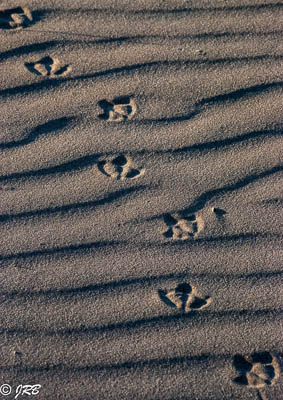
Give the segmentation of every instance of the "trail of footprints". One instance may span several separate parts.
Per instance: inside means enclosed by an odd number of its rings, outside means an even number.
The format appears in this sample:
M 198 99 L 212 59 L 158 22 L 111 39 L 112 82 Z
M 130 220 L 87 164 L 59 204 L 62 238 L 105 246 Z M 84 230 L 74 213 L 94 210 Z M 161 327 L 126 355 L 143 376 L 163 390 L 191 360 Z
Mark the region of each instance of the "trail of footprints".
M 275 357 L 268 352 L 259 352 L 245 357 L 239 354 L 234 356 L 233 365 L 239 376 L 233 379 L 234 383 L 259 390 L 263 390 L 267 387 L 273 385 L 279 377 L 280 371 L 279 365 Z M 209 296 L 202 296 L 193 285 L 183 282 L 172 289 L 166 290 L 158 290 L 158 298 L 167 305 L 185 313 L 196 311 L 202 311 L 210 305 L 212 300 Z M 204 221 L 198 214 L 180 215 L 165 214 L 164 222 L 167 227 L 163 234 L 165 238 L 176 240 L 184 240 L 195 237 L 204 229 Z M 113 179 L 118 180 L 136 179 L 144 173 L 144 169 L 137 166 L 132 159 L 122 154 L 111 159 L 101 160 L 97 165 L 100 172 Z M 119 122 L 129 120 L 134 116 L 137 110 L 136 104 L 132 96 L 119 96 L 109 101 L 104 99 L 97 102 L 104 112 L 98 116 L 102 120 Z M 24 63 L 26 67 L 32 73 L 46 77 L 64 76 L 71 71 L 71 65 L 62 65 L 56 57 L 46 56 L 37 61 Z M 0 11 L 0 29 L 17 30 L 28 27 L 33 21 L 32 13 L 25 7 L 17 7 Z M 218 208 L 212 209 L 219 221 L 223 221 L 226 211 Z M 15 357 L 21 360 L 21 352 L 15 352 Z M 259 398 L 265 398 L 264 392 L 259 392 Z

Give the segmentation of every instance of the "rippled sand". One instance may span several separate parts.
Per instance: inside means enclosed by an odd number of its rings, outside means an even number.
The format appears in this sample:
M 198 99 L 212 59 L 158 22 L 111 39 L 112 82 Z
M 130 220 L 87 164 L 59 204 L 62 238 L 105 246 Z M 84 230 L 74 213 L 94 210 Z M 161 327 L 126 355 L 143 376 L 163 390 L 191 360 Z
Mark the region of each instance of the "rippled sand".
M 274 1 L 256 0 L 207 1 L 157 0 L 54 1 L 50 0 L 20 2 L 6 0 L 0 4 L 0 207 L 1 334 L 0 383 L 10 384 L 14 394 L 18 384 L 38 384 L 42 386 L 36 399 L 97 400 L 210 400 L 283 399 L 283 385 L 280 371 L 283 367 L 282 197 L 283 55 L 283 3 Z

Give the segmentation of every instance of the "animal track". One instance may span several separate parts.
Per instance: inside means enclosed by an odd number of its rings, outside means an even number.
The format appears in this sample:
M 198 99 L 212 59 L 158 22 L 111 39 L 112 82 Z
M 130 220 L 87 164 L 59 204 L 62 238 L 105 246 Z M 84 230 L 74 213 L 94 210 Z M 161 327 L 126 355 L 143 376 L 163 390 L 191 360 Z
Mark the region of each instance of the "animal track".
M 3 10 L 0 10 L 0 29 L 20 29 L 26 27 L 31 24 L 32 20 L 33 20 L 32 15 L 28 8 L 17 7 L 15 8 Z
M 138 178 L 142 174 L 144 173 L 144 169 L 138 168 L 132 160 L 123 155 L 120 155 L 109 161 L 103 160 L 98 163 L 98 169 L 104 174 L 111 178 L 119 180 L 132 179 Z
M 175 240 L 184 240 L 195 237 L 204 227 L 204 223 L 201 217 L 193 214 L 179 218 L 175 218 L 169 214 L 164 215 L 164 221 L 168 228 L 163 234 L 166 238 L 171 238 Z
M 268 352 L 256 352 L 247 357 L 244 357 L 238 354 L 234 356 L 233 363 L 235 368 L 240 375 L 233 380 L 236 384 L 247 386 L 249 388 L 264 389 L 268 386 L 273 385 L 278 378 L 280 369 L 279 365 L 275 357 Z
M 115 97 L 112 101 L 102 100 L 97 103 L 103 109 L 104 113 L 99 115 L 100 119 L 112 121 L 123 121 L 132 118 L 136 112 L 136 106 L 134 100 L 129 96 L 125 96 L 121 97 Z
M 197 293 L 197 289 L 187 283 L 182 283 L 177 285 L 177 287 L 168 291 L 160 290 L 158 292 L 160 299 L 168 305 L 172 307 L 176 307 L 176 308 L 185 312 L 188 312 L 196 310 L 201 310 L 207 307 L 211 303 L 211 299 L 209 296 L 203 297 Z
M 53 58 L 49 56 L 45 56 L 40 60 L 36 62 L 25 63 L 26 68 L 31 72 L 36 74 L 38 75 L 55 77 L 56 76 L 63 76 L 67 74 L 71 71 L 71 66 L 68 65 L 62 66 L 57 58 Z

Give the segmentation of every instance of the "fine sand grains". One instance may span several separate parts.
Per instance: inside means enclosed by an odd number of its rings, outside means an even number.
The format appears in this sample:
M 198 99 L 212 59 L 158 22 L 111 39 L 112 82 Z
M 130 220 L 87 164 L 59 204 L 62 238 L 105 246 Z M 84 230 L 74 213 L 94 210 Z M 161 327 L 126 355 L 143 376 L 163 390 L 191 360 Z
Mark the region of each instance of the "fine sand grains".
M 283 6 L 276 0 L 155 1 L 99 0 L 25 1 L 4 0 L 0 6 L 0 302 L 0 395 L 20 398 L 25 393 L 37 399 L 161 400 L 239 400 L 260 399 L 279 400 L 283 399 L 282 245 L 282 196 Z

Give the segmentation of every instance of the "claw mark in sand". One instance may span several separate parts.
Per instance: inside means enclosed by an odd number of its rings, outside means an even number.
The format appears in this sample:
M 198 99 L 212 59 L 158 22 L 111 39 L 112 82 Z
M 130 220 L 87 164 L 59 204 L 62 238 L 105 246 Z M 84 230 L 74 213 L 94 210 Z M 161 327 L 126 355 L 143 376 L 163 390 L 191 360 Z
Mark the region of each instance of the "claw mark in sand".
M 22 356 L 23 356 L 22 352 L 15 350 L 13 352 L 14 365 L 21 365 L 22 363 Z
M 33 62 L 25 63 L 26 68 L 31 72 L 38 75 L 55 77 L 58 76 L 63 76 L 67 74 L 71 71 L 71 67 L 70 65 L 66 65 L 62 66 L 57 58 L 53 58 L 49 56 L 45 56 L 40 60 L 36 62 Z
M 228 213 L 223 209 L 214 207 L 213 206 L 212 210 L 215 214 L 217 217 L 221 217 L 225 215 L 226 214 Z
M 168 290 L 169 291 L 163 290 L 159 290 L 158 293 L 160 299 L 169 306 L 174 307 L 185 312 L 190 312 L 196 310 L 202 310 L 208 306 L 211 302 L 211 298 L 208 296 L 203 297 L 197 292 L 196 288 L 188 283 L 179 283 L 176 288 Z
M 171 238 L 175 240 L 185 240 L 189 238 L 194 238 L 199 232 L 203 230 L 204 223 L 201 217 L 193 214 L 187 216 L 183 216 L 179 218 L 176 218 L 169 214 L 164 215 L 164 221 L 168 228 L 163 234 L 167 238 Z
M 137 167 L 135 163 L 129 158 L 123 155 L 120 155 L 109 161 L 103 160 L 98 163 L 98 169 L 105 175 L 114 179 L 121 180 L 130 179 L 134 179 L 140 177 L 144 173 L 144 169 Z
M 32 20 L 33 20 L 32 15 L 28 8 L 17 7 L 15 8 L 3 10 L 0 10 L 0 29 L 21 29 L 31 24 Z
M 98 105 L 103 109 L 104 113 L 99 115 L 100 119 L 111 121 L 123 121 L 132 118 L 136 112 L 136 106 L 134 101 L 131 96 L 125 96 L 121 97 L 115 97 L 112 101 L 108 101 L 104 99 L 98 102 Z
M 265 389 L 269 386 L 273 385 L 278 378 L 280 373 L 280 368 L 276 358 L 266 351 L 262 352 L 256 352 L 246 357 L 238 354 L 234 356 L 233 365 L 239 375 L 232 381 L 239 385 L 247 386 L 247 388 L 252 388 L 257 389 L 259 399 L 263 400 L 267 398 L 266 397 Z
M 225 225 L 226 223 L 226 217 L 227 211 L 226 211 L 223 209 L 215 207 L 212 207 L 212 211 L 214 214 L 217 220 L 221 225 Z

